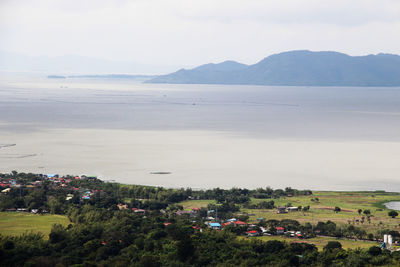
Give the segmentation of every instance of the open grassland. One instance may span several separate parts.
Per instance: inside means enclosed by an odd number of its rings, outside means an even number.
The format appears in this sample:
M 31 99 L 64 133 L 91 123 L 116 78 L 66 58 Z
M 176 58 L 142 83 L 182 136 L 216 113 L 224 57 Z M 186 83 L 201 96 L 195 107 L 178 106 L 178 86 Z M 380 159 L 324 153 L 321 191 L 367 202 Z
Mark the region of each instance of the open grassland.
M 293 219 L 303 223 L 307 222 L 316 223 L 319 221 L 325 221 L 330 220 L 338 224 L 354 224 L 368 232 L 376 232 L 382 229 L 387 229 L 400 230 L 400 218 L 392 218 L 388 216 L 388 210 L 381 204 L 391 201 L 400 201 L 400 194 L 395 193 L 375 192 L 313 192 L 313 196 L 305 196 L 283 197 L 274 200 L 276 206 L 284 206 L 289 204 L 292 206 L 310 206 L 310 211 L 306 212 L 291 212 L 284 214 L 277 214 L 275 210 L 249 209 L 243 209 L 241 210 L 255 215 L 250 216 L 250 221 L 256 221 L 256 218 L 265 218 L 266 220 L 275 219 L 279 220 L 286 219 Z M 366 214 L 358 214 L 358 209 L 366 210 L 370 210 L 371 214 L 371 222 L 368 223 Z M 341 208 L 342 212 L 336 213 L 333 210 L 336 206 Z M 253 202 L 258 202 L 263 200 L 257 199 L 252 199 Z M 316 198 L 320 199 L 317 201 L 310 201 Z M 364 223 L 361 222 L 364 215 Z
M 61 224 L 65 226 L 70 223 L 66 216 L 58 215 L 49 215 L 51 214 L 43 215 L 31 214 L 27 213 L 7 212 L 0 212 L 0 234 L 5 235 L 19 235 L 26 232 L 41 232 L 47 239 L 53 224 Z
M 246 239 L 259 239 L 265 241 L 275 240 L 282 241 L 289 243 L 297 242 L 313 244 L 321 251 L 325 245 L 326 246 L 329 241 L 337 241 L 341 243 L 343 248 L 345 249 L 368 248 L 375 246 L 379 246 L 382 244 L 372 241 L 352 240 L 342 239 L 338 239 L 334 237 L 318 237 L 307 239 L 301 239 L 293 238 L 282 236 L 262 236 L 258 237 L 249 237 L 251 238 L 243 237 L 239 238 Z
M 204 207 L 206 208 L 208 204 L 214 204 L 217 202 L 214 200 L 186 200 L 188 201 L 183 201 L 179 203 L 179 204 L 183 206 L 184 210 L 190 210 L 194 208 L 200 208 Z
M 258 218 L 265 218 L 266 220 L 277 219 L 275 220 L 290 219 L 296 220 L 302 223 L 309 222 L 315 224 L 319 221 L 325 222 L 330 220 L 340 225 L 349 224 L 353 224 L 363 229 L 368 232 L 376 233 L 382 229 L 400 230 L 400 218 L 392 218 L 388 216 L 388 210 L 382 204 L 390 201 L 400 201 L 400 194 L 396 193 L 379 192 L 339 192 L 317 191 L 312 193 L 314 195 L 304 196 L 282 197 L 278 199 L 251 199 L 252 204 L 262 201 L 268 201 L 273 200 L 276 206 L 284 206 L 290 204 L 290 206 L 310 206 L 310 210 L 306 212 L 299 211 L 291 212 L 284 214 L 277 214 L 275 209 L 249 209 L 241 208 L 241 212 L 246 212 L 250 215 L 249 222 L 256 222 Z M 208 203 L 216 203 L 212 200 L 190 200 L 179 203 L 186 209 L 190 209 L 196 207 L 206 207 Z M 369 224 L 366 214 L 359 214 L 357 209 L 370 210 L 372 216 Z M 342 212 L 336 213 L 333 210 L 336 206 L 341 208 Z M 314 199 L 318 197 L 318 201 L 310 201 Z M 364 215 L 364 223 L 361 222 Z

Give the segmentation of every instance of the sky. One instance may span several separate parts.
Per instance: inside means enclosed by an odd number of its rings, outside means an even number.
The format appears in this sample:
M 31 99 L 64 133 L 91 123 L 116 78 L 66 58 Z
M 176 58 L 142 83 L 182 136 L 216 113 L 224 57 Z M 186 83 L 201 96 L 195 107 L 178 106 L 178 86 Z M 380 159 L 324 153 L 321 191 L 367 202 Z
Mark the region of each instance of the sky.
M 75 55 L 92 57 L 110 60 L 129 61 L 152 65 L 194 66 L 210 62 L 220 62 L 226 60 L 234 60 L 248 64 L 252 64 L 271 54 L 292 50 L 306 49 L 316 51 L 338 51 L 353 55 L 363 55 L 383 52 L 387 53 L 400 54 L 400 0 L 222 0 L 81 0 L 77 1 L 65 0 L 0 0 L 0 50 L 35 56 L 54 56 Z

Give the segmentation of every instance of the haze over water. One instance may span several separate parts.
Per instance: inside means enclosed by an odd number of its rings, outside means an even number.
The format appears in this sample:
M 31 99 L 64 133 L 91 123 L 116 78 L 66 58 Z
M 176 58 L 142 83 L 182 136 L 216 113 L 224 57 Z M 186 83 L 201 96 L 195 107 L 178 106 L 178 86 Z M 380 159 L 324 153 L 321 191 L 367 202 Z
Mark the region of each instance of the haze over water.
M 332 190 L 377 190 L 400 191 L 400 88 L 310 87 L 282 87 L 214 85 L 178 85 L 144 84 L 135 81 L 88 79 L 49 79 L 33 77 L 3 75 L 0 84 L 0 173 L 14 170 L 41 173 L 80 174 L 94 174 L 103 179 L 113 179 L 119 182 L 177 187 L 209 188 L 218 186 L 228 188 L 235 186 L 250 188 L 271 186 L 275 188 L 287 187 Z M 162 175 L 153 172 L 171 172 Z

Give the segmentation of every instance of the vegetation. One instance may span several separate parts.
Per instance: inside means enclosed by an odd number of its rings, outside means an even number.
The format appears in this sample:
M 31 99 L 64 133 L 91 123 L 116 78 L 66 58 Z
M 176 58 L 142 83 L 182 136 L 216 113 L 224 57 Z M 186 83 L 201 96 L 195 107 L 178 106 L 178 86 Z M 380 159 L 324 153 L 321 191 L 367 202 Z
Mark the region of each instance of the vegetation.
M 373 266 L 380 265 L 393 266 L 400 265 L 400 253 L 381 249 L 375 245 L 383 233 L 391 234 L 396 242 L 400 239 L 399 224 L 393 213 L 375 206 L 383 201 L 400 199 L 400 194 L 380 192 L 313 192 L 306 190 L 261 188 L 254 190 L 235 188 L 227 190 L 217 188 L 208 190 L 174 189 L 103 182 L 93 177 L 48 177 L 14 172 L 10 174 L 0 174 L 2 181 L 0 200 L 0 210 L 9 211 L 0 213 L 0 266 L 198 266 Z M 222 230 L 216 230 L 210 222 L 225 222 Z M 289 213 L 278 214 L 274 209 L 278 207 L 284 209 L 289 208 Z
M 66 226 L 71 223 L 66 216 L 62 215 L 52 215 L 48 214 L 44 215 L 39 215 L 26 213 L 6 212 L 0 212 L 0 235 L 11 235 L 15 236 L 31 232 L 39 232 L 43 234 L 44 238 L 47 238 L 53 224 L 60 224 Z

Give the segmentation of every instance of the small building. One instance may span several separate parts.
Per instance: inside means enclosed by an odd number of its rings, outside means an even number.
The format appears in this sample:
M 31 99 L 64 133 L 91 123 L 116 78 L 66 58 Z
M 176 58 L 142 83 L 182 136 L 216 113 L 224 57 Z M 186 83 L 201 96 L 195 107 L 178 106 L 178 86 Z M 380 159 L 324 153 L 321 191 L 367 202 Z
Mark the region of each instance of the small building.
M 278 214 L 287 213 L 286 207 L 277 207 L 277 212 Z
M 215 223 L 211 222 L 213 223 L 209 223 L 209 227 L 212 229 L 216 230 L 220 230 L 221 228 L 221 224 L 219 223 L 213 222 Z
M 289 212 L 294 211 L 298 211 L 299 210 L 298 207 L 288 207 L 287 209 Z
M 258 236 L 259 234 L 259 232 L 255 230 L 249 230 L 251 231 L 247 231 L 247 236 L 250 237 Z
M 262 227 L 260 227 L 261 233 L 264 235 L 271 235 L 268 228 Z
M 3 190 L 2 189 L 1 193 L 7 193 L 11 191 L 11 188 L 7 188 Z
M 249 225 L 245 222 L 237 220 L 237 221 L 232 222 L 235 224 L 233 225 L 240 226 L 245 226 Z
M 145 213 L 145 210 L 144 209 L 132 208 L 132 210 L 136 213 Z
M 27 208 L 17 208 L 17 212 L 27 212 L 28 211 Z
M 18 209 L 14 208 L 9 208 L 4 210 L 7 212 L 14 212 Z
M 276 228 L 276 233 L 279 235 L 283 235 L 284 233 L 284 228 L 282 227 L 276 227 L 275 230 Z
M 121 204 L 121 203 L 117 205 L 118 209 L 120 210 L 124 210 L 128 209 L 128 205 L 126 204 Z
M 303 237 L 302 233 L 299 231 L 298 230 L 295 234 L 296 237 L 302 239 Z

